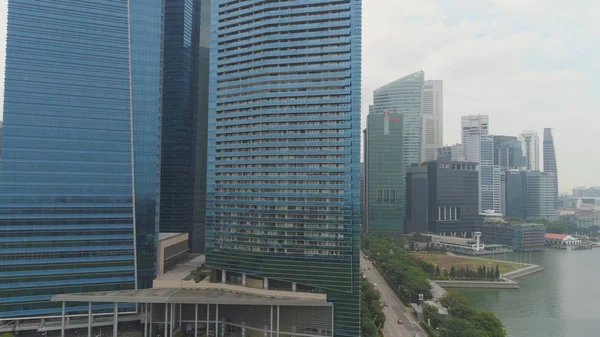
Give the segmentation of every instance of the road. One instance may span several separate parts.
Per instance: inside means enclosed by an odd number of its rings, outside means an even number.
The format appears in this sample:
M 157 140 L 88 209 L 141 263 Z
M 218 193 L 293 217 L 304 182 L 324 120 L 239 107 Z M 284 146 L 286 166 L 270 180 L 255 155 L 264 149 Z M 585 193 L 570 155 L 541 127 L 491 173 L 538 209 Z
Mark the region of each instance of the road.
M 384 313 L 386 317 L 386 322 L 383 331 L 385 337 L 419 337 L 425 335 L 421 333 L 417 322 L 410 314 L 405 312 L 405 308 L 392 289 L 388 285 L 383 278 L 374 267 L 370 261 L 366 260 L 361 251 L 361 266 L 363 273 L 371 284 L 377 284 L 376 289 L 381 293 L 382 301 L 387 302 L 388 306 L 384 307 Z M 397 322 L 400 320 L 404 323 L 402 325 Z

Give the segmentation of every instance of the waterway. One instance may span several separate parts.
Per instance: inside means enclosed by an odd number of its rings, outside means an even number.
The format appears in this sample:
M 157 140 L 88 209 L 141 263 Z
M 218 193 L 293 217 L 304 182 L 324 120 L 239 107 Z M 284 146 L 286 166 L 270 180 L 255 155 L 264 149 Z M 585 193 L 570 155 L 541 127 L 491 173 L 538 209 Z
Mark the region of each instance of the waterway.
M 494 312 L 502 321 L 507 331 L 508 337 L 577 337 L 600 336 L 600 248 L 590 250 L 574 251 L 562 251 L 551 249 L 531 254 L 531 262 L 544 266 L 543 271 L 519 279 L 520 289 L 516 290 L 472 289 L 461 289 L 460 292 L 465 295 L 475 309 Z M 521 254 L 519 258 L 524 262 L 529 262 L 530 254 Z M 517 257 L 509 254 L 506 259 L 514 261 Z

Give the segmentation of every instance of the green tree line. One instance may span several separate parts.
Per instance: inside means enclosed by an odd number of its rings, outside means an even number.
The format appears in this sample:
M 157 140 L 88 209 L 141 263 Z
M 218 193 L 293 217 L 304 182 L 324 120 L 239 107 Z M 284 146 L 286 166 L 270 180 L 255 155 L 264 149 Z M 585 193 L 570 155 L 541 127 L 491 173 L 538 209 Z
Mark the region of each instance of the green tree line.
M 404 240 L 400 238 L 385 238 L 369 236 L 362 236 L 362 250 L 371 259 L 405 303 L 409 301 L 417 302 L 418 294 L 423 294 L 425 299 L 432 299 L 431 287 L 427 279 L 432 278 L 437 274 L 441 275 L 440 269 L 425 261 L 418 259 L 404 250 Z M 431 337 L 505 337 L 506 333 L 501 322 L 493 313 L 485 312 L 478 312 L 472 309 L 464 297 L 455 293 L 448 293 L 441 301 L 442 305 L 448 309 L 449 316 L 439 314 L 437 307 L 425 306 L 424 311 L 425 321 L 430 320 L 432 329 L 428 329 Z M 461 275 L 465 277 L 499 278 L 499 270 L 497 265 L 496 268 L 480 268 L 476 270 L 460 269 L 454 268 L 454 273 L 457 278 Z M 452 267 L 448 274 L 452 272 Z
M 487 312 L 478 312 L 472 309 L 466 299 L 461 294 L 449 292 L 440 300 L 441 304 L 448 309 L 449 316 L 441 315 L 435 306 L 426 306 L 423 311 L 425 320 L 431 324 L 430 334 L 437 337 L 507 337 L 501 321 L 493 313 Z
M 444 269 L 442 272 L 437 264 L 435 267 L 435 275 L 433 275 L 435 279 L 453 279 L 476 280 L 487 280 L 492 281 L 500 279 L 500 272 L 497 264 L 495 268 L 487 268 L 484 266 L 480 266 L 476 269 L 471 269 L 467 266 L 466 268 L 456 268 L 455 266 L 451 266 L 450 270 Z
M 380 337 L 380 328 L 385 324 L 385 316 L 383 312 L 383 307 L 380 294 L 368 281 L 361 277 L 361 331 L 363 337 Z

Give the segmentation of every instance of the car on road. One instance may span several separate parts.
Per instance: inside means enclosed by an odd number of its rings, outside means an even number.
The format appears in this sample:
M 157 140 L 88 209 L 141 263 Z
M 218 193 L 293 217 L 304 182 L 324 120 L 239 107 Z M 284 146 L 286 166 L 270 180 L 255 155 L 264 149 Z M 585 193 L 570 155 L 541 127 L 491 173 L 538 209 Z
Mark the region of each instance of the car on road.
M 386 306 L 388 306 L 388 302 L 384 302 L 384 306 L 388 307 Z
M 371 267 L 366 268 L 369 270 L 371 270 Z
M 401 319 L 398 319 L 398 324 L 403 324 L 403 323 Z
M 373 283 L 373 286 L 376 287 L 377 287 L 377 283 Z

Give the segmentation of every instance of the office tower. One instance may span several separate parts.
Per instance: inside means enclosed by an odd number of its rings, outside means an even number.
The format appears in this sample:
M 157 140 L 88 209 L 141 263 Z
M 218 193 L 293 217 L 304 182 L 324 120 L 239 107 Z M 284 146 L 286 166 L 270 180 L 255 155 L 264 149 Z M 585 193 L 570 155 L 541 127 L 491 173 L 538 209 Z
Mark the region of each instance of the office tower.
M 437 149 L 443 146 L 443 81 L 439 80 L 429 80 L 424 82 L 422 99 L 423 101 L 423 115 L 422 138 L 422 149 L 421 162 L 436 160 Z
M 60 303 L 48 301 L 52 295 L 63 293 L 142 288 L 151 286 L 156 270 L 155 248 L 158 229 L 159 143 L 161 84 L 162 0 L 119 1 L 75 0 L 52 1 L 11 0 L 9 4 L 5 81 L 2 168 L 0 179 L 0 239 L 3 243 L 0 252 L 0 297 L 2 301 L 0 319 L 61 314 Z M 68 314 L 88 311 L 87 305 L 66 307 Z M 94 305 L 93 309 L 112 309 L 112 305 Z
M 525 157 L 526 161 L 526 170 L 533 171 L 539 171 L 539 138 L 538 133 L 530 130 L 526 130 L 519 134 L 519 139 L 521 143 L 522 148 L 522 152 Z
M 556 182 L 556 178 L 552 173 L 536 171 L 525 172 L 525 205 L 526 211 L 525 213 L 526 219 L 544 219 L 552 221 L 558 220 L 558 192 Z
M 438 160 L 455 161 L 465 161 L 464 151 L 462 144 L 457 144 L 449 146 L 444 146 L 437 149 L 437 155 L 436 155 Z
M 437 160 L 424 163 L 419 167 L 409 167 L 407 171 L 407 232 L 425 232 L 429 231 L 441 234 L 466 237 L 472 236 L 472 232 L 479 230 L 479 202 L 478 193 L 479 175 L 477 169 L 477 163 Z
M 206 263 L 223 282 L 233 277 L 262 282 L 264 288 L 299 290 L 308 289 L 326 293 L 335 304 L 335 336 L 359 336 L 360 269 L 359 260 L 360 236 L 360 168 L 361 14 L 361 1 L 307 0 L 297 4 L 293 2 L 262 2 L 225 0 L 212 7 L 209 101 L 209 141 L 208 145 Z M 328 13 L 335 13 L 334 21 Z
M 526 218 L 525 203 L 525 173 L 518 170 L 507 170 L 505 173 L 505 213 L 502 213 L 508 218 L 517 218 L 524 219 Z
M 428 167 L 425 165 L 408 167 L 406 171 L 406 205 L 405 228 L 405 233 L 425 233 L 429 232 L 428 192 Z
M 516 169 L 520 169 L 526 167 L 526 159 L 523 155 L 521 142 L 516 137 L 510 136 L 493 135 L 494 147 L 494 165 L 499 166 L 501 170 Z
M 470 115 L 461 117 L 461 137 L 464 155 L 465 155 L 465 160 L 475 162 L 479 162 L 480 150 L 479 144 L 481 135 L 487 135 L 489 131 L 489 116 L 485 115 Z M 471 144 L 469 144 L 469 140 L 471 140 Z
M 558 180 L 557 173 L 557 166 L 556 157 L 553 139 L 552 130 L 551 128 L 544 128 L 544 134 L 543 151 L 544 159 L 543 157 L 544 165 L 543 163 L 544 172 L 554 175 Z
M 507 171 L 506 182 L 507 210 L 506 217 L 529 219 L 544 219 L 554 221 L 558 219 L 558 194 L 555 181 L 555 177 L 545 172 L 535 171 L 520 172 L 515 170 Z
M 494 137 L 488 134 L 489 122 L 488 116 L 484 115 L 472 115 L 468 116 L 463 116 L 461 121 L 462 131 L 463 148 L 466 161 L 475 162 L 479 164 L 479 176 L 480 185 L 479 189 L 480 205 L 480 212 L 492 210 L 497 213 L 501 213 L 501 180 L 500 167 L 494 164 Z
M 419 71 L 387 84 L 375 90 L 373 94 L 373 105 L 370 105 L 369 114 L 382 114 L 386 112 L 394 113 L 403 115 L 403 129 L 404 135 L 403 158 L 405 167 L 421 163 L 422 149 L 423 100 L 424 72 Z
M 165 7 L 163 74 L 161 157 L 160 210 L 160 232 L 188 233 L 190 247 L 193 252 L 204 252 L 204 230 L 206 199 L 206 153 L 208 109 L 208 68 L 210 29 L 210 0 L 166 0 Z
M 405 231 L 403 222 L 405 211 L 404 207 L 405 181 L 405 168 L 403 164 L 403 119 L 401 114 L 385 112 L 383 113 L 370 113 L 367 117 L 367 129 L 364 147 L 365 151 L 365 172 L 366 232 L 372 235 L 401 235 Z
M 496 213 L 501 213 L 501 172 L 500 167 L 494 164 L 494 147 L 493 136 L 489 135 L 482 135 L 480 142 L 481 151 L 479 164 L 480 172 L 480 193 L 481 203 L 480 201 L 481 211 L 487 211 L 492 210 Z

